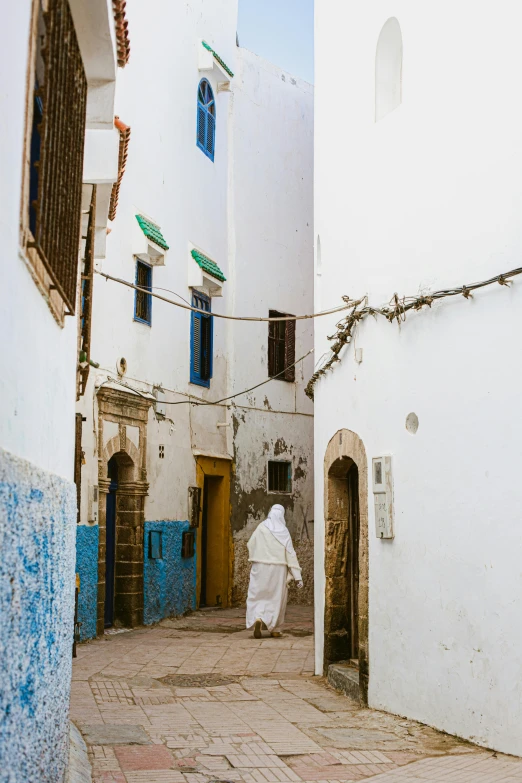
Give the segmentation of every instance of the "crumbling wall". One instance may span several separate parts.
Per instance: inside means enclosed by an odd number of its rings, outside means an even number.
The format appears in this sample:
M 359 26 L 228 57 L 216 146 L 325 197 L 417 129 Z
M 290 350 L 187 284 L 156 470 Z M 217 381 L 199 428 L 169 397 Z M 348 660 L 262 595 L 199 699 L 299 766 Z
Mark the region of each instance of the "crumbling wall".
M 234 534 L 234 556 L 233 603 L 236 607 L 245 605 L 247 596 L 250 570 L 250 565 L 248 558 L 247 542 L 258 523 L 252 521 L 242 530 Z M 313 581 L 314 571 L 314 553 L 313 534 L 310 530 L 311 537 L 293 541 L 297 556 L 302 569 L 304 587 L 299 591 L 293 582 L 289 588 L 289 596 L 288 600 L 290 604 L 313 606 L 314 585 Z M 313 528 L 313 523 L 309 524 L 309 528 Z

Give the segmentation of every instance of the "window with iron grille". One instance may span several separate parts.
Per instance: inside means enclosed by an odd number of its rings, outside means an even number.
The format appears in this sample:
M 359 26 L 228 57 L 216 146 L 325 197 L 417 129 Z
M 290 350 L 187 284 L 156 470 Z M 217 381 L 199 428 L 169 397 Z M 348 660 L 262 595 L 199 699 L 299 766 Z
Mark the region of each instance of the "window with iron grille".
M 202 79 L 199 85 L 198 90 L 197 119 L 197 145 L 213 162 L 215 149 L 216 115 L 216 110 L 213 92 L 209 83 L 206 79 Z
M 295 320 L 273 321 L 269 322 L 268 347 L 268 375 L 277 379 L 289 382 L 295 382 Z M 269 318 L 291 317 L 290 315 L 273 310 L 269 310 Z
M 86 115 L 87 82 L 69 5 L 67 0 L 49 0 L 47 13 L 43 14 L 40 7 L 37 23 L 35 69 L 33 84 L 34 94 L 31 107 L 32 115 L 30 139 L 27 223 L 30 234 L 27 243 L 28 248 L 34 248 L 52 282 L 51 288 L 58 291 L 70 313 L 75 312 L 80 235 L 83 161 Z
M 138 259 L 136 266 L 136 285 L 144 290 L 135 290 L 135 307 L 134 320 L 150 325 L 151 324 L 152 295 L 146 291 L 151 291 L 152 287 L 152 268 Z
M 283 461 L 268 461 L 268 491 L 278 493 L 291 493 L 292 489 L 292 467 L 291 462 Z
M 193 384 L 209 387 L 212 374 L 213 327 L 213 320 L 211 314 L 211 302 L 210 298 L 198 292 L 194 292 L 192 300 L 193 307 L 206 311 L 201 313 L 191 312 L 191 357 L 190 380 Z

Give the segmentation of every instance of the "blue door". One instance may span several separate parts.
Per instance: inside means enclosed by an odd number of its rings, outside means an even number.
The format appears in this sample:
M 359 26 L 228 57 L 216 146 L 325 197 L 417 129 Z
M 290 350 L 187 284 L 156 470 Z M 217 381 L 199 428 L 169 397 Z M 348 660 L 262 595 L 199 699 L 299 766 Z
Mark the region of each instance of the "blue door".
M 105 581 L 105 610 L 104 615 L 105 627 L 112 627 L 114 620 L 115 567 L 116 535 L 116 495 L 118 484 L 118 475 L 117 464 L 111 460 L 108 466 L 109 479 L 111 479 L 106 507 L 106 558 Z

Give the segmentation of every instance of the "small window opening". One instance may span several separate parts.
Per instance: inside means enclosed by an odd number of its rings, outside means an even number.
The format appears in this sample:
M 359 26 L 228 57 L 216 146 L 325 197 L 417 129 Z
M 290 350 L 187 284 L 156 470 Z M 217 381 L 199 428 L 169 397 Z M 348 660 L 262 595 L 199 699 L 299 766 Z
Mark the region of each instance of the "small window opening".
M 287 493 L 291 493 L 292 489 L 292 467 L 290 462 L 282 461 L 268 461 L 268 492 Z
M 213 327 L 213 320 L 211 314 L 211 302 L 210 298 L 198 292 L 194 292 L 192 302 L 193 306 L 206 312 L 201 313 L 191 312 L 191 366 L 190 381 L 199 385 L 209 387 L 212 374 Z
M 182 547 L 181 556 L 185 559 L 194 557 L 195 551 L 195 533 L 192 531 L 186 531 L 182 533 Z
M 143 262 L 138 260 L 136 267 L 136 286 L 146 290 L 136 290 L 135 295 L 135 320 L 150 325 L 151 319 L 152 297 L 147 291 L 151 292 L 152 286 L 152 268 Z
M 295 382 L 295 320 L 273 321 L 269 322 L 268 347 L 268 375 L 277 379 L 289 382 Z M 269 310 L 269 318 L 287 317 L 292 318 L 289 314 L 279 312 L 274 310 Z
M 159 459 L 164 459 L 165 453 L 165 449 L 164 445 L 159 445 Z
M 162 549 L 162 531 L 149 531 L 149 559 L 162 559 L 163 554 Z
M 197 145 L 213 162 L 215 150 L 216 114 L 216 110 L 213 92 L 209 82 L 204 78 L 200 83 L 198 89 L 197 124 Z

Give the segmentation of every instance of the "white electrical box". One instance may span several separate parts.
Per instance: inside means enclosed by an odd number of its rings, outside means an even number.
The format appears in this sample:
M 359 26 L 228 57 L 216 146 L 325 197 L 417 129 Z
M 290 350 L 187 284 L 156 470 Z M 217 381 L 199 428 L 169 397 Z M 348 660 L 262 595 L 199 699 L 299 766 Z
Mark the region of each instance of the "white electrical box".
M 154 390 L 154 396 L 156 397 L 155 410 L 156 415 L 162 417 L 166 417 L 166 406 L 165 402 L 166 396 L 164 391 L 161 388 L 157 387 Z
M 98 486 L 94 485 L 89 487 L 89 495 L 88 522 L 98 523 Z
M 393 516 L 394 518 L 393 496 L 392 459 L 391 455 L 380 456 L 372 459 L 372 475 L 374 499 L 376 536 L 381 539 L 392 539 L 394 536 Z

